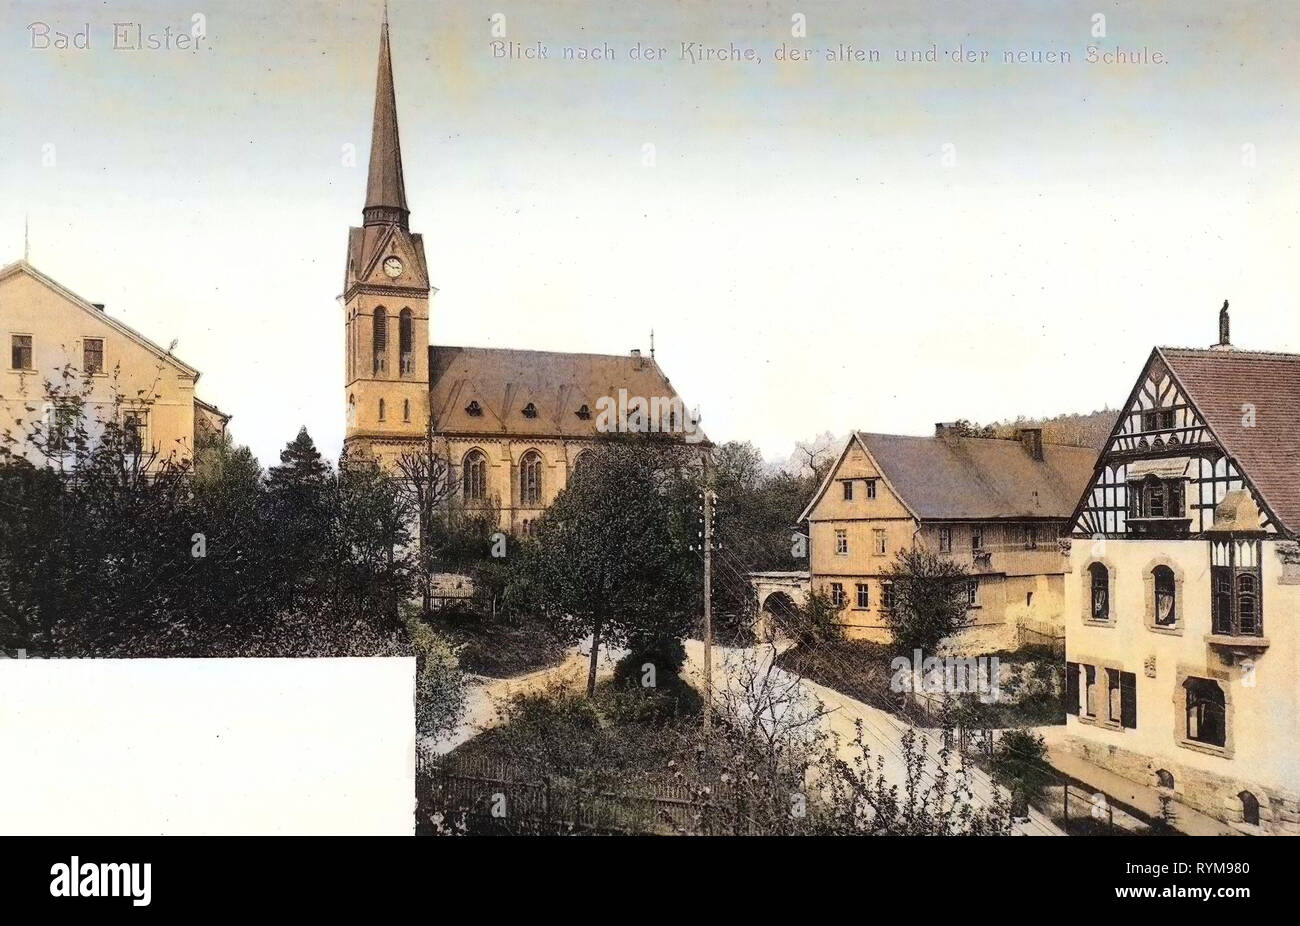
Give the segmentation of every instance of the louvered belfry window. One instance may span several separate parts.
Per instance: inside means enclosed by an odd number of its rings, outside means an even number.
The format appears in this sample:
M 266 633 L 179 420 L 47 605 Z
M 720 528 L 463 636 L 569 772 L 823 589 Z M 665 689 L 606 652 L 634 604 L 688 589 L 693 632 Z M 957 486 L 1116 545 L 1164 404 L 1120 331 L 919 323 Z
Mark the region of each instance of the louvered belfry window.
M 388 334 L 387 315 L 384 308 L 379 307 L 374 310 L 373 321 L 373 369 L 375 373 L 386 372 L 387 368 L 387 348 Z
M 401 311 L 399 318 L 399 339 L 400 371 L 403 376 L 412 375 L 415 369 L 414 358 L 413 312 L 408 308 Z

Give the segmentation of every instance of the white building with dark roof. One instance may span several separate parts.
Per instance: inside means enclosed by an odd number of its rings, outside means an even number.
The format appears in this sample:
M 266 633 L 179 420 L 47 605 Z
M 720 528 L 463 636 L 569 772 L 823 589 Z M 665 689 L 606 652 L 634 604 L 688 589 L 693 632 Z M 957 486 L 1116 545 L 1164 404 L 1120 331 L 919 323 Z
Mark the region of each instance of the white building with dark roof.
M 1219 343 L 1209 350 L 1155 348 L 1138 378 L 1071 519 L 1072 540 L 1067 581 L 1067 745 L 1088 761 L 1162 792 L 1247 833 L 1300 833 L 1300 626 L 1300 355 L 1235 350 L 1229 342 L 1226 302 Z

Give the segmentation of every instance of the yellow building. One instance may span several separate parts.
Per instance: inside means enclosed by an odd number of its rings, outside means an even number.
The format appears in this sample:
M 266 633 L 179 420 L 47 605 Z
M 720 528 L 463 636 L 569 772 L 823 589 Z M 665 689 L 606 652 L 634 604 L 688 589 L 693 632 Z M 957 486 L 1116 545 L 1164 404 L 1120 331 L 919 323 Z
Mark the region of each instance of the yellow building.
M 361 228 L 351 228 L 342 302 L 345 337 L 344 393 L 347 452 L 369 456 L 391 470 L 397 457 L 425 446 L 431 429 L 435 451 L 451 464 L 458 496 L 468 507 L 499 507 L 504 529 L 524 534 L 565 485 L 582 452 L 606 435 L 629 431 L 671 433 L 690 443 L 705 443 L 703 434 L 651 354 L 603 355 L 430 345 L 431 286 L 422 236 L 410 231 L 387 21 L 382 26 L 367 193 Z
M 1239 352 L 1229 345 L 1225 303 L 1220 344 L 1208 350 L 1158 348 L 1152 353 L 1115 426 L 1073 520 L 1066 598 L 1068 744 L 1077 754 L 1104 768 L 1151 787 L 1248 833 L 1300 833 L 1300 626 L 1300 545 L 1300 432 L 1294 415 L 1300 406 L 1300 355 Z
M 899 551 L 921 546 L 950 558 L 971 571 L 968 593 L 973 623 L 952 642 L 961 649 L 986 651 L 1017 646 L 1022 629 L 1050 634 L 1062 625 L 1064 561 L 1057 546 L 1078 495 L 1097 457 L 1091 449 L 1044 444 L 1040 429 L 1025 429 L 1017 441 L 963 437 L 950 425 L 940 425 L 932 438 L 854 432 L 801 519 L 808 524 L 811 587 L 844 607 L 840 614 L 848 636 L 885 642 L 889 636 L 883 617 L 890 605 L 890 587 L 885 577 Z
M 34 422 L 46 433 L 59 424 L 60 409 L 68 407 L 59 397 L 84 394 L 83 414 L 88 428 L 113 416 L 140 440 L 143 459 L 187 461 L 192 458 L 196 429 L 223 431 L 230 417 L 194 394 L 200 373 L 163 348 L 114 318 L 102 305 L 89 303 L 23 260 L 0 269 L 0 329 L 9 352 L 0 377 L 0 433 L 7 430 L 16 440 L 11 451 L 39 463 L 41 453 L 28 441 Z

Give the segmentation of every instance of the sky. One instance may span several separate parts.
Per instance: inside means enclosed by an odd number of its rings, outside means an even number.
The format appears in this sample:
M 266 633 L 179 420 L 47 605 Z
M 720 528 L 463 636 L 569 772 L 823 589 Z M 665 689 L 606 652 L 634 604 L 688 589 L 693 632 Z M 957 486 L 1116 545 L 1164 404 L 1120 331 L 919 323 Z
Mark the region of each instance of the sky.
M 1286 3 L 955 0 L 839 2 L 391 0 L 389 12 L 411 227 L 423 234 L 434 286 L 430 338 L 439 344 L 618 353 L 655 344 L 658 361 L 714 441 L 751 440 L 770 458 L 823 431 L 929 432 L 937 420 L 985 421 L 1117 407 L 1153 345 L 1210 345 L 1223 299 L 1231 299 L 1234 341 L 1243 348 L 1300 351 L 1295 243 L 1300 231 L 1300 5 Z M 61 282 L 202 370 L 199 395 L 233 414 L 232 434 L 269 464 L 302 424 L 333 457 L 344 429 L 342 287 L 347 231 L 363 208 L 381 1 L 76 3 L 17 1 L 0 10 L 0 265 L 21 258 L 28 219 L 31 263 Z M 114 49 L 116 23 L 140 23 L 143 33 L 204 33 L 194 49 Z M 493 41 L 546 46 L 546 59 L 495 57 Z M 689 51 L 736 46 L 742 60 L 690 60 Z M 90 49 L 36 47 L 89 28 Z M 565 60 L 564 48 L 607 48 L 612 60 Z M 843 46 L 878 54 L 878 60 L 826 60 Z M 813 50 L 811 61 L 776 60 L 781 46 Z M 632 59 L 635 49 L 665 48 L 664 60 Z

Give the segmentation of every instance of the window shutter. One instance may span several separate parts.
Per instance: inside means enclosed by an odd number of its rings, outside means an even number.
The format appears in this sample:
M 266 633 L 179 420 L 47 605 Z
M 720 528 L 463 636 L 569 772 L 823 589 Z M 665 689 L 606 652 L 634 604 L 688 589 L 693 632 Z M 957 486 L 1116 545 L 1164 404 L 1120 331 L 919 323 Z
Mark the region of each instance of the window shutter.
M 1133 729 L 1137 727 L 1136 682 L 1136 674 L 1122 671 L 1120 679 L 1121 707 L 1121 727 Z
M 1079 664 L 1067 661 L 1066 667 L 1065 704 L 1066 713 L 1077 716 L 1079 712 Z

